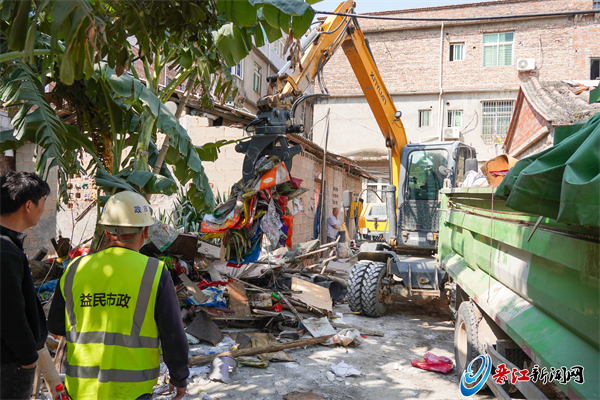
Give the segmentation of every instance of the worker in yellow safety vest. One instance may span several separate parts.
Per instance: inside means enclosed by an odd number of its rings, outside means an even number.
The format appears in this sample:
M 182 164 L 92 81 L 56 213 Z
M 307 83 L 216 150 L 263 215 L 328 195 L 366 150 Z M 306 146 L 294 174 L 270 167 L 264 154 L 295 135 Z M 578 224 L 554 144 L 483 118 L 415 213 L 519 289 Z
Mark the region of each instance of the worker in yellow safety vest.
M 48 327 L 51 333 L 67 337 L 67 366 L 65 384 L 70 399 L 150 399 L 160 371 L 160 342 L 164 361 L 169 370 L 171 384 L 176 387 L 176 400 L 184 396 L 189 373 L 188 364 L 189 349 L 181 318 L 179 304 L 170 274 L 158 259 L 146 257 L 138 252 L 149 236 L 149 228 L 153 223 L 150 206 L 142 195 L 126 191 L 115 194 L 108 200 L 100 220 L 110 241 L 107 248 L 94 254 L 77 258 L 68 265 L 56 289 L 48 320 Z

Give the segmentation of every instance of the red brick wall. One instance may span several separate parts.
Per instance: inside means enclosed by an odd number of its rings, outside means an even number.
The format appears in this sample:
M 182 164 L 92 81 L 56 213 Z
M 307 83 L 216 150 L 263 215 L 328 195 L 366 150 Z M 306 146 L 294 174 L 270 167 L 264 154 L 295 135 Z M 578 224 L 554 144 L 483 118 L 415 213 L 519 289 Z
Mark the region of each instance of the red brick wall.
M 530 102 L 525 98 L 524 98 L 516 126 L 515 132 L 511 141 L 509 154 L 511 153 L 525 143 L 529 139 L 544 127 L 550 128 L 550 124 L 532 107 Z
M 6 171 L 14 171 L 15 169 L 15 157 L 8 157 L 6 156 L 2 153 L 0 153 L 0 174 L 4 173 Z
M 536 75 L 540 80 L 589 79 L 589 57 L 600 57 L 600 19 L 597 14 L 587 14 L 583 16 L 568 16 L 536 19 L 463 24 L 453 23 L 445 24 L 443 46 L 443 87 L 445 91 L 483 89 L 516 89 L 521 81 L 515 63 L 518 58 L 536 58 Z M 407 27 L 410 23 L 378 21 L 377 22 L 361 20 L 361 24 L 370 43 L 371 48 L 384 81 L 391 93 L 434 92 L 439 90 L 440 56 L 440 25 L 430 23 L 409 29 L 382 32 L 368 29 L 377 26 L 381 29 L 402 26 Z M 442 7 L 436 7 L 431 10 L 406 11 L 398 14 L 404 16 L 447 16 L 500 15 L 514 13 L 548 12 L 564 10 L 588 9 L 592 7 L 592 0 L 565 1 L 547 0 L 504 1 Z M 331 94 L 363 94 L 342 50 L 339 50 L 325 68 L 325 82 Z M 515 33 L 513 45 L 513 65 L 497 67 L 483 67 L 483 34 L 488 33 L 510 31 Z M 450 43 L 464 43 L 465 57 L 463 61 L 449 62 Z

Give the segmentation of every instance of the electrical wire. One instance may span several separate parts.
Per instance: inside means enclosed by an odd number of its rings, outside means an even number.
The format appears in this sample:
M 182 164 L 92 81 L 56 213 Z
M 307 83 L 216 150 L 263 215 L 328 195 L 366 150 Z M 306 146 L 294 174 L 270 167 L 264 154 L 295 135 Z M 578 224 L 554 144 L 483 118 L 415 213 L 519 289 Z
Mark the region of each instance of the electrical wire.
M 376 15 L 355 14 L 320 11 L 315 11 L 316 14 L 331 15 L 346 16 L 356 18 L 379 20 L 406 21 L 454 22 L 471 21 L 496 20 L 530 18 L 545 17 L 595 13 L 600 13 L 600 9 L 591 9 L 587 10 L 580 10 L 564 11 L 544 13 L 537 13 L 519 14 L 479 17 L 444 18 L 420 17 L 391 17 Z

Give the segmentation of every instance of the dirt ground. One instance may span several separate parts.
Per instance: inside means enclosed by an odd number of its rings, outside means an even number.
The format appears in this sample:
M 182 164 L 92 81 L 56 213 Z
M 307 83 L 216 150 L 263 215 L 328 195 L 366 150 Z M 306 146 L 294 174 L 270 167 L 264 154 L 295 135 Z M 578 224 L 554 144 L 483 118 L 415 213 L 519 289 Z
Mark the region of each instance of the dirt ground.
M 249 399 L 279 400 L 291 392 L 311 392 L 330 400 L 359 399 L 395 400 L 400 399 L 462 399 L 458 385 L 458 379 L 454 370 L 447 374 L 431 372 L 412 367 L 410 359 L 421 359 L 427 351 L 454 359 L 453 347 L 454 325 L 447 310 L 432 312 L 432 306 L 420 307 L 409 304 L 398 298 L 390 308 L 387 315 L 378 319 L 351 314 L 347 304 L 334 306 L 334 313 L 343 313 L 343 323 L 385 332 L 385 337 L 367 336 L 361 345 L 355 348 L 333 347 L 318 345 L 286 350 L 296 362 L 273 362 L 265 369 L 242 367 L 231 373 L 229 384 L 209 381 L 206 374 L 190 378 L 185 399 L 200 399 L 198 392 L 204 390 L 214 399 Z M 339 364 L 342 360 L 362 373 L 357 377 L 337 378 L 327 373 L 333 364 Z M 495 398 L 490 392 L 473 396 L 479 400 Z M 337 263 L 337 269 L 351 270 L 351 264 Z M 155 393 L 168 388 L 164 386 L 155 389 Z M 173 396 L 154 396 L 160 399 L 168 399 Z

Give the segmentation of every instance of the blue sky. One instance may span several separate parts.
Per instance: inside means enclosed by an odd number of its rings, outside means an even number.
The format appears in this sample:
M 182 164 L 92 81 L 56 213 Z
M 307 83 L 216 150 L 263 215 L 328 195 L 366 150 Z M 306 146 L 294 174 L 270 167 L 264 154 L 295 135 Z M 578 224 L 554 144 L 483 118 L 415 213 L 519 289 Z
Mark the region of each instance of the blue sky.
M 357 5 L 356 12 L 360 13 L 369 12 L 384 11 L 413 8 L 430 7 L 445 5 L 460 4 L 487 1 L 494 1 L 492 0 L 355 0 Z M 343 0 L 324 0 L 313 5 L 313 8 L 318 11 L 333 11 Z

